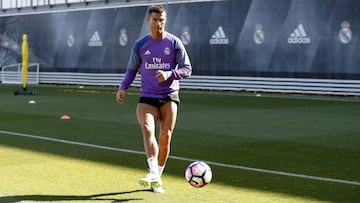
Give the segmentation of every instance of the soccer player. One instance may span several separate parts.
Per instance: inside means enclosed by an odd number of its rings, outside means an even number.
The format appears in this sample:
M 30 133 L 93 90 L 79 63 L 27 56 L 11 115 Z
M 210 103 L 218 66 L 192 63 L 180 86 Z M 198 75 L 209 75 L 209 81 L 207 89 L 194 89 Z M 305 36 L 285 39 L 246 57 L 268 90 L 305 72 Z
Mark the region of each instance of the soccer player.
M 166 8 L 162 5 L 154 5 L 149 8 L 147 16 L 147 20 L 149 24 L 150 30 L 149 34 L 136 41 L 132 49 L 124 78 L 119 86 L 116 99 L 119 104 L 123 104 L 125 96 L 125 92 L 129 87 L 135 78 L 137 73 L 140 72 L 141 78 L 141 91 L 139 101 L 137 107 L 137 119 L 142 131 L 143 137 L 144 147 L 150 172 L 143 178 L 139 179 L 139 183 L 146 187 L 150 187 L 155 193 L 164 193 L 161 177 L 170 152 L 170 144 L 177 117 L 178 106 L 180 102 L 179 95 L 179 80 L 189 77 L 192 72 L 192 68 L 188 54 L 183 44 L 179 38 L 165 30 L 166 20 Z M 155 130 L 157 122 L 160 122 L 160 129 L 158 140 L 156 139 Z

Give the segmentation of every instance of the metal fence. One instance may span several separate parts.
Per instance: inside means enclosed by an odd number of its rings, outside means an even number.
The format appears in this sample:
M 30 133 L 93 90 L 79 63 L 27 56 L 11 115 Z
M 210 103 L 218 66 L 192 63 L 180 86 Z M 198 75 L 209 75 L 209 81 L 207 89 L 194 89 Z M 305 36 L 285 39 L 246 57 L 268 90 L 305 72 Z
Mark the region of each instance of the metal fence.
M 345 80 L 323 79 L 286 78 L 249 77 L 240 77 L 202 76 L 194 75 L 189 78 L 180 81 L 181 87 L 185 89 L 200 90 L 235 91 L 244 92 L 256 92 L 279 93 L 302 94 L 330 95 L 345 96 L 360 96 L 360 80 Z M 59 84 L 82 85 L 118 86 L 125 74 L 97 73 L 68 73 L 46 72 L 40 72 L 40 83 L 45 84 Z M 138 75 L 132 85 L 135 87 L 140 87 L 141 77 Z
M 80 10 L 88 10 L 108 8 L 112 8 L 125 7 L 137 5 L 147 5 L 157 3 L 169 4 L 174 3 L 189 3 L 200 2 L 223 1 L 228 1 L 226 0 L 0 0 L 0 17 L 21 15 L 36 14 L 58 12 Z
M 0 0 L 0 3 L 1 9 L 6 9 L 21 8 L 30 7 L 45 6 L 61 4 L 67 4 L 80 3 L 93 2 L 97 1 L 100 2 L 104 2 L 104 0 Z

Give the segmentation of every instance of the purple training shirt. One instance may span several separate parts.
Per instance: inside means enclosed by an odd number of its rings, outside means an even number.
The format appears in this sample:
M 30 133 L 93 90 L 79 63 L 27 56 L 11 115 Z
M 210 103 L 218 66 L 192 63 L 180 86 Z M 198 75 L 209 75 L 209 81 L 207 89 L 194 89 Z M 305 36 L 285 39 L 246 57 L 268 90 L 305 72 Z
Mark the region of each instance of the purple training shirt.
M 158 40 L 152 39 L 149 34 L 137 41 L 133 46 L 125 76 L 119 88 L 123 90 L 127 90 L 135 78 L 138 71 L 141 75 L 141 97 L 163 98 L 173 94 L 178 94 L 179 88 L 179 80 L 191 76 L 192 69 L 188 55 L 182 42 L 173 34 L 166 32 L 165 34 L 165 38 Z M 160 83 L 156 77 L 156 71 L 161 70 L 168 72 L 170 76 L 167 80 Z

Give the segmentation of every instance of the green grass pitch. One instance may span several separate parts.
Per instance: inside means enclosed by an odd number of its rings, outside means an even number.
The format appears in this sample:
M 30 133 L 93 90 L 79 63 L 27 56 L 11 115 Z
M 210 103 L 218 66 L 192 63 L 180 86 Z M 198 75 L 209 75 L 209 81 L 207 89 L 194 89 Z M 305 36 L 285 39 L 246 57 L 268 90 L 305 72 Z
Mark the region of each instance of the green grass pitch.
M 135 111 L 138 98 L 138 89 L 134 88 L 129 91 L 124 105 L 118 105 L 115 100 L 116 87 L 91 87 L 44 85 L 28 87 L 37 91 L 37 96 L 12 95 L 19 86 L 0 84 L 0 202 L 196 202 L 340 202 L 360 202 L 360 100 L 354 97 L 314 96 L 268 94 L 256 95 L 252 93 L 192 91 L 182 90 L 180 96 L 182 101 L 180 105 L 177 125 L 173 136 L 171 156 L 168 162 L 163 178 L 165 194 L 155 194 L 137 184 L 137 180 L 147 173 L 141 134 L 135 116 Z M 206 160 L 213 169 L 213 181 L 202 189 L 193 188 L 185 180 L 184 173 L 191 160 Z M 71 120 L 60 120 L 61 115 L 69 115 Z M 30 104 L 31 99 L 37 103 Z

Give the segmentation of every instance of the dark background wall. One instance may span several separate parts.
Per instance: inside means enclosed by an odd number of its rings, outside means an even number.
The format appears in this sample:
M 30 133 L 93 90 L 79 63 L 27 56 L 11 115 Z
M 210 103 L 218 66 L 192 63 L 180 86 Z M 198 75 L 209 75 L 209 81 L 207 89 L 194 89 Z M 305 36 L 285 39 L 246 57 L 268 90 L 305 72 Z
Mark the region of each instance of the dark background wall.
M 356 0 L 231 0 L 225 1 L 195 3 L 167 4 L 168 14 L 167 30 L 180 37 L 183 41 L 189 53 L 193 66 L 195 75 L 286 77 L 350 79 L 360 79 L 360 1 Z M 23 33 L 28 34 L 30 50 L 30 61 L 40 63 L 41 71 L 121 73 L 125 72 L 129 54 L 133 43 L 140 37 L 148 33 L 148 25 L 145 20 L 147 7 L 143 6 L 112 9 L 107 9 L 65 12 L 7 17 L 0 18 L 0 66 L 21 62 L 21 37 Z

